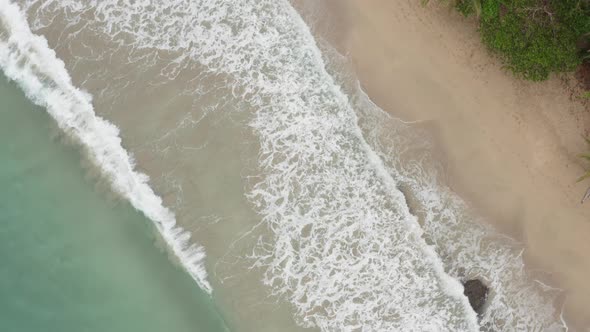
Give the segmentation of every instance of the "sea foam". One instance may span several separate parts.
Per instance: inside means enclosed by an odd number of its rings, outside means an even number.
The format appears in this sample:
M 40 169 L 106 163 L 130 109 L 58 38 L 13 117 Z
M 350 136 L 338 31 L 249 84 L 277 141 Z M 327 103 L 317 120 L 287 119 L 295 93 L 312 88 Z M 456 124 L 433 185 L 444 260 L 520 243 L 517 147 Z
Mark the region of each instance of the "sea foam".
M 194 63 L 212 74 L 223 74 L 236 96 L 254 108 L 250 125 L 260 140 L 260 181 L 248 192 L 248 197 L 262 218 L 271 236 L 262 239 L 254 251 L 254 265 L 264 270 L 263 281 L 274 294 L 291 302 L 299 325 L 330 331 L 474 331 L 479 329 L 476 317 L 462 293 L 462 287 L 454 277 L 459 278 L 458 267 L 464 263 L 467 269 L 481 255 L 490 255 L 469 274 L 489 272 L 505 263 L 512 267 L 499 271 L 515 272 L 522 262 L 502 248 L 478 252 L 472 247 L 483 243 L 484 227 L 466 233 L 457 226 L 462 207 L 446 209 L 446 192 L 419 167 L 408 165 L 400 171 L 396 169 L 395 157 L 404 147 L 394 143 L 386 150 L 368 127 L 378 128 L 386 118 L 369 114 L 358 107 L 373 108 L 350 100 L 326 70 L 326 64 L 308 28 L 297 13 L 286 1 L 255 0 L 161 1 L 45 1 L 25 0 L 35 14 L 30 23 L 36 29 L 47 27 L 61 13 L 75 23 L 82 13 L 90 12 L 95 21 L 85 23 L 85 29 L 92 29 L 138 53 L 161 50 L 178 53 L 178 61 Z M 507 289 L 514 293 L 493 297 L 490 314 L 484 320 L 505 328 L 551 327 L 543 311 L 530 314 L 524 304 L 531 304 L 534 310 L 548 308 L 536 293 L 507 287 L 504 280 L 494 279 L 491 284 L 500 291 Z M 410 212 L 400 186 L 413 187 L 429 215 L 423 229 Z M 529 298 L 520 302 L 508 301 L 511 297 Z M 508 320 L 507 325 L 498 325 L 503 318 Z M 538 318 L 541 325 L 529 325 Z M 515 305 L 518 315 L 511 313 Z M 464 245 L 455 241 L 467 240 Z
M 168 1 L 156 6 L 138 1 L 123 8 L 110 1 L 87 3 L 85 7 L 70 0 L 68 10 L 93 10 L 100 23 L 93 26 L 108 35 L 134 36 L 129 47 L 135 49 L 159 49 L 182 52 L 212 73 L 220 73 L 229 76 L 237 94 L 256 109 L 251 125 L 261 141 L 260 166 L 263 180 L 247 194 L 272 233 L 272 238 L 255 249 L 255 265 L 265 270 L 263 282 L 276 294 L 289 300 L 295 306 L 297 322 L 306 327 L 318 326 L 323 330 L 353 330 L 359 328 L 369 331 L 476 331 L 478 327 L 475 315 L 462 293 L 461 284 L 444 272 L 442 263 L 432 248 L 426 244 L 416 218 L 411 215 L 394 179 L 387 173 L 379 158 L 364 140 L 354 112 L 346 97 L 325 70 L 321 54 L 304 22 L 288 3 L 280 1 Z M 45 18 L 51 5 L 38 9 Z
M 354 104 L 359 113 L 361 126 L 369 143 L 382 159 L 389 173 L 398 180 L 403 187 L 406 195 L 413 203 L 413 212 L 421 217 L 426 238 L 434 245 L 439 256 L 443 258 L 445 268 L 451 275 L 464 280 L 476 278 L 481 279 L 489 285 L 491 292 L 480 320 L 482 331 L 567 331 L 565 323 L 560 319 L 560 312 L 556 302 L 559 290 L 545 287 L 527 273 L 522 256 L 524 249 L 520 244 L 499 234 L 471 210 L 463 200 L 443 184 L 435 167 L 437 162 L 431 159 L 429 141 L 418 136 L 421 131 L 387 114 L 371 101 L 359 87 L 355 96 Z M 413 157 L 403 159 L 399 157 L 406 149 Z
M 134 170 L 134 163 L 131 157 L 122 146 L 117 127 L 105 120 L 95 115 L 90 95 L 74 87 L 64 64 L 48 45 L 46 39 L 31 32 L 24 15 L 18 6 L 6 0 L 0 0 L 0 64 L 6 76 L 17 83 L 34 103 L 47 109 L 48 113 L 54 118 L 60 128 L 83 146 L 90 157 L 107 177 L 115 191 L 130 201 L 133 206 L 150 218 L 183 267 L 199 285 L 203 289 L 210 293 L 212 289 L 207 280 L 207 274 L 203 264 L 205 253 L 203 248 L 195 244 L 190 244 L 190 234 L 177 225 L 174 214 L 162 204 L 161 198 L 157 196 L 149 186 L 147 176 Z

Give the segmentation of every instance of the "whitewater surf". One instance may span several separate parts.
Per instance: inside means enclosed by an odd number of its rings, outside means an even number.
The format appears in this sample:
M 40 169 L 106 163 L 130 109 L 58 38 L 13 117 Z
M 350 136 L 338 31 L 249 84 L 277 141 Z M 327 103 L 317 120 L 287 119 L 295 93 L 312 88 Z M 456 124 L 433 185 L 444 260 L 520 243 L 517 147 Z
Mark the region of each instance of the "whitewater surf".
M 511 331 L 528 330 L 557 331 L 563 328 L 553 303 L 555 294 L 531 285 L 515 243 L 503 243 L 494 231 L 473 221 L 465 204 L 439 181 L 430 166 L 400 158 L 407 149 L 415 149 L 417 130 L 383 114 L 360 90 L 348 89 L 329 68 L 336 58 L 318 46 L 311 29 L 287 1 L 133 1 L 23 1 L 29 22 L 17 6 L 5 0 L 1 1 L 0 66 L 38 104 L 46 108 L 62 129 L 80 142 L 117 191 L 153 221 L 186 270 L 205 290 L 228 285 L 224 282 L 256 267 L 265 293 L 252 295 L 257 305 L 268 296 L 288 304 L 297 325 L 327 331 Z M 467 277 L 484 278 L 493 287 L 484 316 L 477 317 L 463 293 L 461 282 Z M 157 188 L 170 188 L 170 202 L 178 202 L 178 219 L 149 185 L 147 176 L 137 171 L 131 154 L 140 154 Z M 216 269 L 207 282 L 204 248 L 190 242 L 186 228 L 208 249 L 207 265 L 229 264 L 228 273 Z M 211 143 L 229 137 L 245 146 L 242 153 L 219 156 L 225 145 Z M 240 240 L 248 252 L 237 254 L 235 266 L 223 260 Z M 93 108 L 90 95 L 75 87 L 66 68 L 76 74 L 82 88 L 88 87 L 99 107 Z M 131 107 L 153 94 L 162 96 L 133 114 Z M 237 303 L 237 312 L 250 304 L 247 297 L 223 300 Z M 239 225 L 253 214 L 257 220 L 252 228 Z M 96 114 L 114 117 L 122 131 Z M 120 139 L 123 134 L 133 143 L 125 150 Z M 418 211 L 410 211 L 408 198 L 416 200 Z M 65 63 L 58 59 L 50 45 L 65 55 Z M 236 202 L 244 198 L 247 206 L 219 201 Z M 255 288 L 244 281 L 241 290 Z M 214 205 L 211 216 L 201 213 Z M 233 190 L 219 193 L 224 184 Z M 238 227 L 228 227 L 230 218 Z M 242 170 L 253 160 L 254 167 Z

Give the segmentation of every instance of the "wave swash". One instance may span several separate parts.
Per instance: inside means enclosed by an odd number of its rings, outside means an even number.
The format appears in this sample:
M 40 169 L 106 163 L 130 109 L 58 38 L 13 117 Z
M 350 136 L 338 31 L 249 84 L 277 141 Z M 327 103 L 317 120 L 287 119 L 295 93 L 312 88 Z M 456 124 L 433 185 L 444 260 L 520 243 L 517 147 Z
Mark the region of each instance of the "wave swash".
M 400 165 L 396 157 L 403 148 L 397 140 L 385 140 L 390 119 L 367 100 L 346 94 L 326 69 L 326 61 L 305 22 L 288 2 L 276 0 L 220 0 L 114 1 L 42 1 L 28 0 L 23 2 L 32 15 L 29 22 L 35 30 L 48 26 L 57 15 L 77 23 L 81 14 L 91 12 L 93 20 L 81 26 L 111 36 L 134 50 L 163 50 L 180 54 L 179 62 L 190 62 L 212 74 L 224 75 L 234 94 L 254 108 L 250 125 L 261 143 L 258 158 L 261 180 L 246 194 L 272 236 L 255 246 L 253 265 L 264 270 L 263 281 L 275 295 L 293 304 L 298 324 L 327 331 L 546 331 L 563 329 L 556 322 L 552 299 L 528 284 L 521 258 L 513 247 L 494 242 L 491 230 L 473 223 L 460 222 L 466 209 L 458 198 L 442 186 L 418 164 Z M 15 6 L 2 0 L 1 64 L 8 76 L 18 82 L 38 104 L 45 106 L 63 129 L 79 139 L 113 182 L 113 186 L 156 223 L 196 280 L 207 289 L 202 263 L 203 253 L 197 246 L 186 249 L 187 240 L 174 224 L 174 218 L 148 186 L 146 177 L 133 171 L 133 163 L 122 147 L 115 127 L 94 115 L 88 96 L 73 87 L 61 61 L 57 60 L 44 39 L 32 34 Z M 493 293 L 480 323 L 470 306 L 458 279 L 464 276 L 483 276 L 491 284 Z M 412 215 L 400 186 L 408 187 L 419 204 L 419 213 Z
M 6 0 L 0 0 L 0 65 L 7 77 L 19 84 L 29 98 L 38 105 L 46 108 L 62 130 L 81 143 L 88 153 L 90 157 L 109 179 L 115 191 L 130 201 L 132 205 L 153 221 L 160 233 L 191 277 L 206 291 L 212 291 L 207 279 L 207 274 L 202 262 L 205 256 L 204 249 L 196 244 L 190 244 L 190 234 L 177 225 L 174 215 L 171 211 L 162 205 L 162 200 L 153 191 L 148 184 L 148 176 L 134 171 L 134 162 L 122 146 L 118 130 L 114 125 L 95 115 L 89 95 L 73 86 L 64 64 L 49 47 L 45 39 L 31 32 L 23 15 L 18 7 Z

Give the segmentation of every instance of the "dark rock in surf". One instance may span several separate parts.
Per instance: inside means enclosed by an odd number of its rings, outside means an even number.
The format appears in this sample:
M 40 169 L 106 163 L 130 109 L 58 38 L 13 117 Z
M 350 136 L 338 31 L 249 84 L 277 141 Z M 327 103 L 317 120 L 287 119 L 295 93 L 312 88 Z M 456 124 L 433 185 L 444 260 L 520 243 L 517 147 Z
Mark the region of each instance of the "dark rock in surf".
M 489 291 L 489 289 L 481 280 L 477 279 L 472 279 L 474 280 L 469 280 L 463 283 L 464 289 L 464 295 L 467 296 L 470 304 L 476 313 L 481 314 L 484 305 Z

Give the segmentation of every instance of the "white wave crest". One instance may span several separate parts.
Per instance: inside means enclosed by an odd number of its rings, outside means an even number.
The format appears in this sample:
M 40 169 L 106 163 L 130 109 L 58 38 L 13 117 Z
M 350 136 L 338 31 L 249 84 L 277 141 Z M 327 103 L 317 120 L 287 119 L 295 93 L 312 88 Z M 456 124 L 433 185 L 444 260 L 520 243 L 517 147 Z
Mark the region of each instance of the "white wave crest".
M 148 177 L 134 170 L 134 161 L 122 146 L 117 127 L 105 120 L 95 115 L 89 95 L 73 86 L 71 79 L 63 63 L 48 45 L 46 39 L 32 33 L 23 14 L 18 7 L 7 0 L 0 0 L 0 65 L 7 77 L 17 83 L 31 100 L 38 105 L 46 108 L 62 130 L 81 143 L 90 157 L 110 181 L 114 190 L 130 201 L 133 206 L 152 220 L 160 233 L 184 268 L 199 285 L 209 293 L 213 290 L 207 281 L 207 274 L 203 264 L 205 253 L 203 248 L 195 244 L 190 244 L 190 233 L 177 226 L 174 214 L 162 204 L 161 198 L 156 195 L 148 184 Z
M 255 253 L 256 265 L 265 269 L 263 282 L 271 287 L 274 293 L 290 300 L 296 310 L 297 321 L 304 326 L 316 326 L 326 331 L 362 329 L 368 331 L 476 331 L 478 327 L 475 315 L 462 293 L 461 284 L 444 272 L 442 263 L 432 248 L 425 243 L 416 219 L 411 215 L 396 185 L 362 137 L 354 111 L 345 96 L 325 70 L 321 54 L 307 27 L 292 7 L 286 1 L 166 1 L 156 5 L 138 1 L 123 7 L 114 1 L 48 3 L 35 9 L 42 21 L 32 20 L 39 27 L 53 15 L 55 6 L 66 5 L 69 12 L 92 10 L 99 23 L 94 22 L 90 28 L 111 36 L 132 36 L 128 47 L 132 49 L 162 49 L 181 53 L 209 71 L 230 77 L 236 93 L 257 110 L 252 125 L 261 141 L 260 163 L 263 180 L 248 194 L 273 235 L 271 241 L 263 243 Z
M 272 76 L 260 86 L 260 92 L 271 97 L 275 104 L 259 109 L 252 125 L 259 134 L 261 142 L 261 164 L 265 179 L 249 194 L 276 237 L 257 253 L 258 264 L 267 267 L 264 282 L 273 286 L 276 293 L 286 295 L 295 305 L 304 326 L 320 326 L 323 330 L 412 331 L 465 331 L 478 329 L 475 316 L 462 293 L 462 287 L 445 273 L 438 255 L 425 242 L 415 217 L 411 215 L 396 182 L 385 170 L 379 158 L 366 143 L 358 126 L 356 115 L 347 98 L 326 71 L 320 52 L 306 26 L 291 8 L 276 10 L 283 15 L 284 25 L 294 27 L 280 34 L 289 36 L 290 49 L 282 43 L 282 60 L 265 65 L 275 73 L 281 73 L 280 89 L 274 89 Z M 270 50 L 280 46 L 271 44 Z
M 502 236 L 473 214 L 465 202 L 447 187 L 441 183 L 433 166 L 435 162 L 423 155 L 429 153 L 428 143 L 424 142 L 426 149 L 409 160 L 400 160 L 399 156 L 406 146 L 413 146 L 413 153 L 417 152 L 416 143 L 419 139 L 416 130 L 389 115 L 371 102 L 367 95 L 359 87 L 355 103 L 362 119 L 361 126 L 369 143 L 386 164 L 388 172 L 402 184 L 413 202 L 414 212 L 422 217 L 422 226 L 427 237 L 433 244 L 437 252 L 443 259 L 447 271 L 452 275 L 465 280 L 476 278 L 481 279 L 489 285 L 491 292 L 480 320 L 482 331 L 566 331 L 565 323 L 561 321 L 559 306 L 555 304 L 558 293 L 555 289 L 542 287 L 527 274 L 522 255 L 524 249 L 513 241 Z
M 271 231 L 272 239 L 258 247 L 255 253 L 256 264 L 265 270 L 263 281 L 278 295 L 290 300 L 296 310 L 297 322 L 306 327 L 318 326 L 325 331 L 349 331 L 361 328 L 366 331 L 476 331 L 478 327 L 475 315 L 462 293 L 461 284 L 444 272 L 442 263 L 432 248 L 426 244 L 416 218 L 411 215 L 393 178 L 386 172 L 380 160 L 363 139 L 354 111 L 347 99 L 324 68 L 322 57 L 307 27 L 292 7 L 286 1 L 167 1 L 156 4 L 138 0 L 121 8 L 120 1 L 85 1 L 48 2 L 34 9 L 43 20 L 34 20 L 33 26 L 41 27 L 55 15 L 55 7 L 66 6 L 69 13 L 92 10 L 99 23 L 94 22 L 90 28 L 111 36 L 126 36 L 130 49 L 160 49 L 179 52 L 213 73 L 220 73 L 230 77 L 236 93 L 256 109 L 252 125 L 261 142 L 260 163 L 263 180 L 248 194 Z
M 445 273 L 444 268 L 454 277 L 461 278 L 460 266 L 467 270 L 463 275 L 486 276 L 495 291 L 481 324 L 501 330 L 550 330 L 559 328 L 551 320 L 553 309 L 542 295 L 523 281 L 522 260 L 509 248 L 487 238 L 488 229 L 477 226 L 464 230 L 458 221 L 463 211 L 462 203 L 414 164 L 398 170 L 390 164 L 403 147 L 393 144 L 386 150 L 370 135 L 363 137 L 353 105 L 326 71 L 322 57 L 307 27 L 288 2 L 265 0 L 193 0 L 144 1 L 80 0 L 45 1 L 40 5 L 34 0 L 25 0 L 36 14 L 31 23 L 36 29 L 48 26 L 58 13 L 64 13 L 74 22 L 77 14 L 91 11 L 95 22 L 86 22 L 86 28 L 98 31 L 133 50 L 163 50 L 177 52 L 179 61 L 191 61 L 213 73 L 226 75 L 236 96 L 249 102 L 257 111 L 251 124 L 260 139 L 261 181 L 248 194 L 273 236 L 261 243 L 255 252 L 256 265 L 265 269 L 264 281 L 276 294 L 290 300 L 294 305 L 298 322 L 304 326 L 317 326 L 326 331 L 348 331 L 358 329 L 369 331 L 457 331 L 478 329 L 475 315 L 470 308 L 457 281 Z M 410 187 L 424 208 L 426 216 L 423 231 L 409 210 L 398 185 Z M 383 118 L 376 116 L 362 125 L 378 129 Z M 423 237 L 433 242 L 429 247 Z

